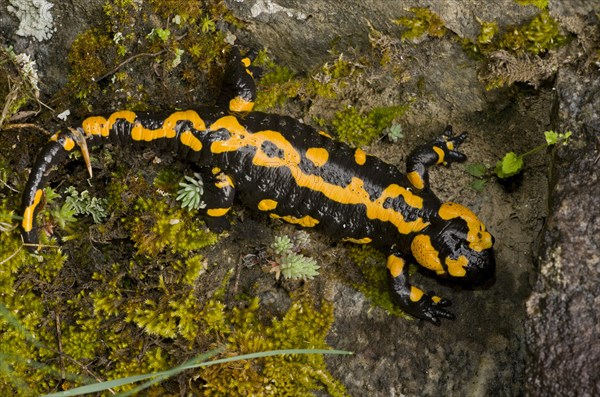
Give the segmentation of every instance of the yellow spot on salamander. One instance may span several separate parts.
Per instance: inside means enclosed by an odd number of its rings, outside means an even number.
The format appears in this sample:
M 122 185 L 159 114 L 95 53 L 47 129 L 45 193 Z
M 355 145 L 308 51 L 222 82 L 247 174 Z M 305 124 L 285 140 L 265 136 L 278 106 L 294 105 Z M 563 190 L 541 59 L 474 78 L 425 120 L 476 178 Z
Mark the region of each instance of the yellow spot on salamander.
M 75 142 L 73 139 L 69 138 L 65 138 L 63 145 L 63 148 L 67 151 L 71 151 L 75 146 Z
M 234 187 L 234 183 L 232 178 L 228 175 L 221 173 L 218 177 L 218 181 L 214 184 L 217 188 L 222 189 L 226 187 Z
M 445 163 L 444 162 L 445 155 L 444 150 L 436 146 L 434 146 L 432 147 L 434 151 L 438 156 L 437 164 Z
M 387 259 L 387 267 L 392 277 L 397 277 L 401 275 L 404 269 L 405 263 L 404 259 L 395 255 L 390 255 Z
M 366 161 L 366 154 L 362 149 L 358 148 L 357 148 L 354 155 L 355 161 L 358 165 L 364 165 Z
M 246 57 L 241 60 L 241 61 L 245 68 L 247 68 L 251 65 L 251 61 L 250 58 Z
M 329 157 L 329 154 L 327 150 L 323 148 L 309 148 L 306 152 L 307 159 L 311 161 L 315 166 L 320 167 L 324 165 L 327 161 Z
M 276 208 L 278 204 L 277 201 L 269 199 L 262 199 L 258 204 L 258 209 L 262 211 L 268 211 L 272 210 Z
M 76 142 L 72 139 L 68 137 L 65 137 L 62 145 L 65 150 L 67 151 L 71 151 L 75 146 Z M 49 140 L 51 141 L 58 142 L 58 140 L 60 133 L 56 133 L 51 136 Z
M 415 188 L 419 189 L 423 189 L 424 187 L 424 181 L 420 175 L 417 171 L 412 171 L 407 174 L 409 181 Z
M 23 229 L 27 232 L 31 231 L 33 226 L 33 222 L 34 214 L 36 208 L 39 204 L 43 195 L 43 190 L 39 189 L 35 192 L 33 203 L 25 209 L 23 216 L 22 225 Z
M 186 131 L 180 135 L 180 140 L 182 144 L 189 147 L 194 151 L 199 152 L 202 148 L 202 144 L 200 140 L 194 136 L 192 132 L 188 131 Z
M 218 208 L 208 209 L 207 211 L 207 215 L 213 217 L 220 217 L 225 215 L 230 209 L 230 207 L 226 208 Z
M 411 244 L 411 251 L 414 257 L 420 265 L 439 274 L 444 274 L 445 272 L 439 257 L 439 252 L 432 246 L 430 237 L 428 235 L 420 234 L 414 238 Z
M 319 134 L 326 137 L 326 138 L 333 139 L 335 139 L 331 135 L 324 131 L 319 131 L 318 134 Z
M 353 243 L 358 244 L 368 244 L 372 242 L 372 239 L 368 237 L 366 237 L 358 239 L 349 237 L 346 237 L 342 239 L 344 241 Z
M 312 227 L 316 226 L 319 222 L 319 220 L 307 215 L 301 218 L 296 217 L 288 215 L 284 216 L 280 216 L 276 214 L 270 214 L 270 217 L 276 219 L 281 219 L 289 223 L 296 224 L 305 227 Z
M 239 96 L 229 101 L 229 110 L 232 112 L 238 112 L 242 113 L 247 112 L 253 111 L 252 110 L 254 106 L 254 102 L 246 100 Z
M 438 303 L 442 300 L 442 298 L 438 296 L 432 296 L 431 300 L 435 303 L 437 304 Z
M 491 234 L 486 231 L 484 225 L 479 220 L 474 213 L 467 208 L 459 204 L 448 202 L 441 205 L 438 213 L 442 219 L 447 220 L 459 217 L 465 221 L 468 228 L 467 239 L 470 248 L 478 252 L 479 252 L 492 247 L 493 243 Z
M 468 263 L 468 259 L 462 255 L 456 260 L 447 257 L 445 261 L 448 269 L 448 273 L 452 276 L 457 277 L 463 277 L 466 275 L 466 271 L 465 267 Z
M 252 161 L 254 165 L 270 168 L 283 167 L 288 168 L 297 186 L 304 187 L 316 192 L 320 192 L 329 199 L 340 204 L 364 205 L 366 214 L 369 219 L 375 219 L 392 223 L 402 235 L 422 230 L 429 224 L 421 218 L 409 222 L 405 221 L 402 214 L 390 207 L 384 208 L 384 204 L 387 199 L 402 196 L 409 206 L 419 209 L 423 208 L 423 199 L 397 184 L 392 184 L 387 187 L 376 200 L 372 201 L 364 186 L 364 181 L 354 176 L 348 185 L 341 186 L 327 182 L 320 175 L 305 174 L 299 167 L 301 158 L 300 154 L 293 146 L 280 132 L 268 130 L 249 133 L 233 115 L 221 117 L 208 128 L 212 131 L 227 129 L 231 135 L 227 140 L 211 142 L 210 151 L 216 154 L 235 151 L 243 147 L 255 147 L 256 151 Z M 271 157 L 262 150 L 262 145 L 266 140 L 277 146 L 282 152 L 282 157 Z
M 411 285 L 410 295 L 409 297 L 412 302 L 417 302 L 421 300 L 424 294 L 423 291 L 416 287 L 412 286 Z
M 213 167 L 211 171 L 213 175 L 216 175 L 221 172 L 221 169 L 218 167 Z
M 450 150 L 454 150 L 454 143 L 451 141 L 447 141 L 446 143 L 446 147 Z

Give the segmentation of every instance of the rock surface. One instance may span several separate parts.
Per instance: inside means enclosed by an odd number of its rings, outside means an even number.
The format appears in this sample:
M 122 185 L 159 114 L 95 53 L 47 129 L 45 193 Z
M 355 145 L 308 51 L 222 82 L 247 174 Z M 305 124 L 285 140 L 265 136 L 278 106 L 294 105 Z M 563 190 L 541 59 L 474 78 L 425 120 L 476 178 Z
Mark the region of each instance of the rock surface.
M 552 176 L 548 218 L 541 240 L 538 276 L 531 296 L 527 302 L 527 343 L 530 353 L 527 365 L 527 391 L 531 396 L 558 395 L 589 396 L 600 395 L 600 315 L 598 309 L 600 302 L 600 183 L 600 77 L 598 62 L 589 64 L 587 60 L 577 64 L 561 67 L 556 82 L 557 99 L 556 128 L 561 131 L 572 130 L 574 138 L 570 144 L 557 150 L 552 166 Z M 553 9 L 560 16 L 569 16 L 589 10 L 590 3 L 582 2 L 579 8 L 573 5 Z M 596 30 L 595 40 L 597 45 L 599 36 Z

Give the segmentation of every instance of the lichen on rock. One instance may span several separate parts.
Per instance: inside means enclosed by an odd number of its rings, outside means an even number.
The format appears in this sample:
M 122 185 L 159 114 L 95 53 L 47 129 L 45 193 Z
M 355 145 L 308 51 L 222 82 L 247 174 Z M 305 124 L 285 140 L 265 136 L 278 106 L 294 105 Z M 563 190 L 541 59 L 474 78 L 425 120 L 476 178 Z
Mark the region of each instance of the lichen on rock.
M 9 5 L 6 10 L 15 15 L 19 20 L 19 27 L 15 34 L 25 37 L 34 37 L 37 41 L 42 41 L 50 39 L 55 30 L 53 21 L 53 17 L 49 10 L 55 5 L 44 0 L 9 0 Z

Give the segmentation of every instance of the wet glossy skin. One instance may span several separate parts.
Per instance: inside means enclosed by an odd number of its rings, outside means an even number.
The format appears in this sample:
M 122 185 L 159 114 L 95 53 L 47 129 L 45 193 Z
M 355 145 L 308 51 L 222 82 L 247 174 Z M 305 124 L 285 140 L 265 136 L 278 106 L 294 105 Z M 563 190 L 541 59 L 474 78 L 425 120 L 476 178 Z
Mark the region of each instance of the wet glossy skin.
M 413 261 L 443 277 L 460 280 L 470 285 L 489 280 L 494 274 L 493 238 L 473 213 L 457 203 L 441 203 L 429 188 L 428 169 L 432 165 L 465 160 L 465 156 L 456 150 L 467 135 L 452 136 L 450 128 L 441 137 L 414 150 L 407 161 L 407 176 L 394 167 L 358 149 L 333 140 L 329 135 L 288 117 L 251 111 L 255 93 L 249 61 L 240 57 L 234 50 L 224 91 L 227 97 L 221 100 L 228 108 L 208 108 L 176 112 L 167 115 L 121 111 L 105 116 L 92 116 L 84 119 L 77 128 L 56 134 L 43 150 L 34 166 L 23 196 L 23 238 L 28 243 L 36 244 L 35 213 L 40 202 L 47 171 L 77 146 L 92 146 L 108 141 L 123 145 L 147 144 L 174 151 L 182 157 L 205 168 L 205 214 L 208 225 L 218 229 L 226 225 L 225 217 L 237 196 L 248 208 L 301 226 L 318 229 L 329 235 L 354 243 L 372 244 L 387 253 L 392 287 L 398 304 L 409 313 L 437 324 L 443 318 L 454 317 L 444 308 L 451 303 L 411 285 L 408 279 L 408 263 Z M 82 147 L 86 159 L 87 150 Z

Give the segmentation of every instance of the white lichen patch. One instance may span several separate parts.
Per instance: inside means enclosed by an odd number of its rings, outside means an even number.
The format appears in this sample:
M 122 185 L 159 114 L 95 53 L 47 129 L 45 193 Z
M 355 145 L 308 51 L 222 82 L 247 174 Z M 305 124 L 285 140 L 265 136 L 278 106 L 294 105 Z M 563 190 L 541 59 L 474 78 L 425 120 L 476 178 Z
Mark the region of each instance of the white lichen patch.
M 55 5 L 44 0 L 9 0 L 10 5 L 7 8 L 8 11 L 16 16 L 19 20 L 19 27 L 15 34 L 25 37 L 34 37 L 36 40 L 41 41 L 50 39 L 54 31 L 53 17 L 49 10 Z
M 286 13 L 288 17 L 293 18 L 300 20 L 307 20 L 307 15 L 303 12 L 281 6 L 277 4 L 271 0 L 258 0 L 251 8 L 251 14 L 253 18 L 255 18 L 262 14 L 273 14 L 277 13 L 282 12 Z
M 37 71 L 35 60 L 32 60 L 28 54 L 23 53 L 21 54 L 15 55 L 14 59 L 17 64 L 20 68 L 21 76 L 24 82 L 28 84 L 35 97 L 38 98 L 39 96 L 39 86 L 38 88 L 39 77 Z

